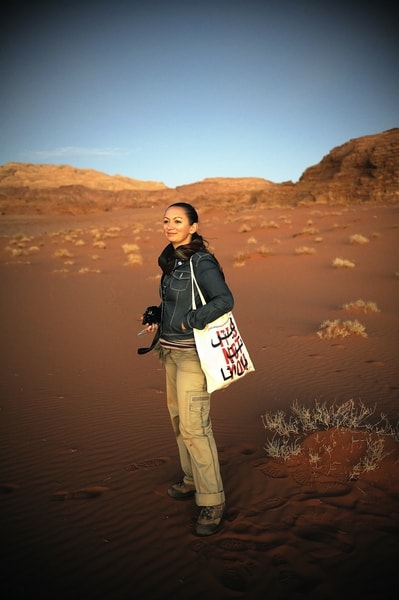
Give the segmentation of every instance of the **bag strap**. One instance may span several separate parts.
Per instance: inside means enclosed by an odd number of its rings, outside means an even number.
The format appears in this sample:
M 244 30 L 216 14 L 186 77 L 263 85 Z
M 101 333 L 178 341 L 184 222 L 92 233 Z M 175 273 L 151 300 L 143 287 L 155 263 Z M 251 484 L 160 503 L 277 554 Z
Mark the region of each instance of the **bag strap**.
M 192 306 L 193 310 L 196 310 L 195 293 L 194 289 L 194 285 L 195 285 L 201 300 L 203 306 L 204 305 L 206 304 L 206 301 L 199 286 L 194 273 L 194 270 L 192 262 L 192 258 L 191 256 L 190 261 L 191 278 L 192 288 Z

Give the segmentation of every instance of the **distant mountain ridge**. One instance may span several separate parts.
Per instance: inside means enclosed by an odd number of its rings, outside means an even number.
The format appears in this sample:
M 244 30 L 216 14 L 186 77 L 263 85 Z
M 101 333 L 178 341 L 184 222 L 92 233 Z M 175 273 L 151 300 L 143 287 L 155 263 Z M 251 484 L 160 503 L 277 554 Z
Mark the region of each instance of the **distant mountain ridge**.
M 127 190 L 152 190 L 167 189 L 166 185 L 160 182 L 144 181 L 133 179 L 119 175 L 108 175 L 102 172 L 90 169 L 80 169 L 67 165 L 50 165 L 10 162 L 0 167 L 0 189 L 3 187 L 29 187 L 32 189 L 45 189 L 71 185 L 77 186 L 79 185 L 87 187 L 91 189 L 100 189 L 116 191 Z
M 66 165 L 39 165 L 11 162 L 0 167 L 0 210 L 1 214 L 80 213 L 116 210 L 123 208 L 137 208 L 180 201 L 186 201 L 203 206 L 213 206 L 224 209 L 238 209 L 245 206 L 296 205 L 302 203 L 344 204 L 371 202 L 391 204 L 399 202 L 399 127 L 381 133 L 353 139 L 333 149 L 317 164 L 306 169 L 297 183 L 290 182 L 277 183 L 261 178 L 207 178 L 198 182 L 169 189 L 163 182 L 140 181 L 119 175 L 109 175 L 95 170 L 79 169 Z

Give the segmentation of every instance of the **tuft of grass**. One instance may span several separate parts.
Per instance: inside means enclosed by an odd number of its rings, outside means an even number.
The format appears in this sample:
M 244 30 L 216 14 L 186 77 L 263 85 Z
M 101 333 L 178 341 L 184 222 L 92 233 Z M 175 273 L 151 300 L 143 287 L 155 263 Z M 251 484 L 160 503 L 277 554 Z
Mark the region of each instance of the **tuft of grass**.
M 245 261 L 249 259 L 251 255 L 248 251 L 239 250 L 234 256 L 234 266 L 243 266 L 245 265 Z
M 105 242 L 101 240 L 97 240 L 92 243 L 92 247 L 105 250 L 107 247 Z
M 351 236 L 350 236 L 349 240 L 351 244 L 364 244 L 369 243 L 369 239 L 366 237 L 360 234 L 355 234 Z
M 98 269 L 92 269 L 87 267 L 83 267 L 79 269 L 78 273 L 81 274 L 94 273 L 98 274 L 102 272 Z
M 296 237 L 304 235 L 306 236 L 307 235 L 311 236 L 312 235 L 316 235 L 320 233 L 318 229 L 314 227 L 310 226 L 306 226 L 308 227 L 304 227 L 300 232 L 293 234 L 293 237 Z
M 332 263 L 333 267 L 338 268 L 353 268 L 355 267 L 355 263 L 347 259 L 343 259 L 338 257 L 334 259 Z
M 306 246 L 300 246 L 295 249 L 295 254 L 298 255 L 308 255 L 313 254 L 316 252 L 315 248 L 310 247 Z
M 380 312 L 380 310 L 375 302 L 368 301 L 366 302 L 361 299 L 356 301 L 343 304 L 340 308 L 341 310 L 352 311 L 360 311 L 365 313 L 374 312 Z
M 272 220 L 273 221 L 265 221 L 261 222 L 260 226 L 261 228 L 278 229 L 279 227 L 279 226 L 276 222 Z
M 125 254 L 127 255 L 132 254 L 139 253 L 140 250 L 138 244 L 126 243 L 122 245 L 122 248 Z
M 322 339 L 333 339 L 339 337 L 347 337 L 350 335 L 358 335 L 363 337 L 367 337 L 367 334 L 363 325 L 357 320 L 353 321 L 346 321 L 342 322 L 338 319 L 334 320 L 335 321 L 326 320 L 320 325 L 319 330 L 316 334 Z
M 388 422 L 386 415 L 381 413 L 378 421 L 371 422 L 375 412 L 375 408 L 369 408 L 360 401 L 358 405 L 351 399 L 339 405 L 335 403 L 329 406 L 325 403 L 321 404 L 316 400 L 313 407 L 308 407 L 301 405 L 296 401 L 291 405 L 291 414 L 287 415 L 284 411 L 280 410 L 261 415 L 261 420 L 265 429 L 271 433 L 272 437 L 267 439 L 264 448 L 269 457 L 286 461 L 293 456 L 301 455 L 303 451 L 302 442 L 308 435 L 322 431 L 338 432 L 352 432 L 352 443 L 356 444 L 359 440 L 355 434 L 360 432 L 365 442 L 365 449 L 358 463 L 353 465 L 352 469 L 347 474 L 348 480 L 359 479 L 362 474 L 376 469 L 383 458 L 387 455 L 385 451 L 385 439 L 388 435 L 399 442 L 399 423 L 394 426 Z M 331 455 L 332 447 L 324 445 L 316 449 L 308 449 L 307 459 L 314 469 L 319 469 L 321 465 L 321 456 Z M 331 464 L 330 469 L 335 465 Z
M 261 257 L 265 257 L 273 255 L 274 253 L 272 249 L 264 245 L 262 245 L 257 248 L 257 252 Z
M 72 258 L 73 256 L 73 254 L 68 250 L 63 248 L 59 248 L 61 249 L 57 249 L 54 253 L 54 256 L 57 258 Z
M 137 253 L 132 253 L 127 254 L 127 261 L 123 264 L 126 266 L 139 266 L 143 264 L 143 259 L 140 253 L 136 252 Z

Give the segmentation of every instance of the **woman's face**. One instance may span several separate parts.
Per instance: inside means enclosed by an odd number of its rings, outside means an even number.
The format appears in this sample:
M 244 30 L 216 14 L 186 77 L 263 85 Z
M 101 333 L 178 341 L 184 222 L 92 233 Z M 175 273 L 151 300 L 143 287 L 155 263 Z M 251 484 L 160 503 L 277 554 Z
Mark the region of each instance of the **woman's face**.
M 185 211 L 182 207 L 174 206 L 170 206 L 166 211 L 164 216 L 163 225 L 165 235 L 174 248 L 185 244 L 189 244 L 191 241 L 192 234 L 197 231 L 198 226 L 197 222 L 191 225 Z

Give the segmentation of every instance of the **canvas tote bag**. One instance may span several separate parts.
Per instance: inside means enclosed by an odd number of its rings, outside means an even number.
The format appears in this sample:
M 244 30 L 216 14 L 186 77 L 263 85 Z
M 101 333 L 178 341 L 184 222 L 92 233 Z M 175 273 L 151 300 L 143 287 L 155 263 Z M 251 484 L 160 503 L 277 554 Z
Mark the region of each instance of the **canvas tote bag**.
M 193 329 L 196 346 L 202 369 L 206 377 L 208 393 L 225 388 L 232 383 L 241 379 L 247 374 L 255 370 L 254 366 L 239 331 L 233 313 L 229 311 L 214 321 L 206 325 L 204 329 Z M 195 277 L 192 261 L 190 258 L 192 293 L 192 308 L 196 310 L 195 289 L 197 289 L 202 305 L 207 304 Z

